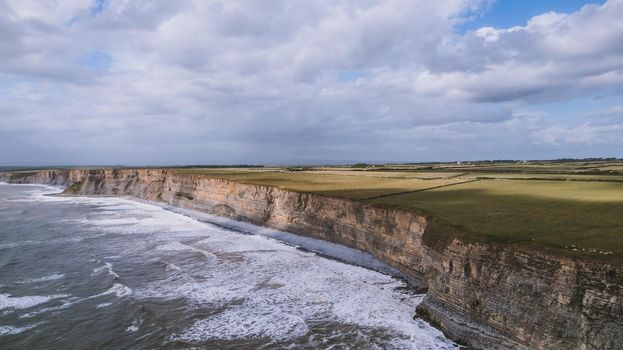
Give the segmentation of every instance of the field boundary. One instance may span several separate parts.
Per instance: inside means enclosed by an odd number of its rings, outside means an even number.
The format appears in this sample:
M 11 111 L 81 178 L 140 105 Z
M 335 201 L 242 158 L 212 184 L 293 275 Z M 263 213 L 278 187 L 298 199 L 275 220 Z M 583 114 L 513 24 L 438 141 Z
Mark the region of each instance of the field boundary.
M 509 177 L 495 177 L 481 176 L 477 176 L 476 179 L 479 180 L 497 180 L 520 181 L 556 181 L 563 182 L 567 181 L 584 182 L 607 182 L 616 183 L 623 182 L 623 179 L 605 179 L 594 178 L 590 179 L 570 178 L 548 178 L 528 177 L 524 178 L 520 177 L 515 178 Z
M 365 200 L 369 200 L 388 197 L 398 195 L 413 193 L 422 192 L 435 189 L 452 186 L 464 184 L 479 181 L 482 179 L 473 179 L 471 180 L 467 180 L 463 182 L 454 183 L 441 185 L 427 188 L 400 192 L 394 193 L 385 194 L 381 195 L 368 197 L 359 199 L 361 201 Z

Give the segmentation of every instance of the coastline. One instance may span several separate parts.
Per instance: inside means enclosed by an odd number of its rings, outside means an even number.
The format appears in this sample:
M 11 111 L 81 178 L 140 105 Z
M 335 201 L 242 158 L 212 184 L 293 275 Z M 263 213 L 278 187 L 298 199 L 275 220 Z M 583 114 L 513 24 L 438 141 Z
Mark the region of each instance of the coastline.
M 20 182 L 35 182 L 71 186 L 73 194 L 124 197 L 161 203 L 183 210 L 193 210 L 221 218 L 226 218 L 279 231 L 294 232 L 298 235 L 340 244 L 366 252 L 403 273 L 427 288 L 427 294 L 417 310 L 454 340 L 474 348 L 539 349 L 560 348 L 578 348 L 591 349 L 614 348 L 623 346 L 619 331 L 623 325 L 623 268 L 619 265 L 573 259 L 497 244 L 466 242 L 448 236 L 425 217 L 406 211 L 374 208 L 351 201 L 288 191 L 271 187 L 250 185 L 199 176 L 181 176 L 163 169 L 78 169 L 69 171 L 42 171 L 31 177 L 20 178 Z
M 191 218 L 197 221 L 242 234 L 249 235 L 257 235 L 310 252 L 322 257 L 348 264 L 365 268 L 403 280 L 419 294 L 424 294 L 425 290 L 417 287 L 409 278 L 400 271 L 381 261 L 367 252 L 340 244 L 330 242 L 293 233 L 256 225 L 246 222 L 238 221 L 224 217 L 220 217 L 196 210 L 169 205 L 162 202 L 141 199 L 129 196 L 89 195 L 80 195 L 66 194 L 61 193 L 45 194 L 49 196 L 66 197 L 109 198 L 121 198 L 131 201 L 161 208 L 168 211 Z
M 63 295 L 59 300 L 27 310 L 14 310 L 1 324 L 17 327 L 35 325 L 38 329 L 14 336 L 2 336 L 0 342 L 12 348 L 21 343 L 37 348 L 51 344 L 67 344 L 73 341 L 71 337 L 58 338 L 55 329 L 79 332 L 92 349 L 111 339 L 117 339 L 115 349 L 131 342 L 134 346 L 147 349 L 162 346 L 181 347 L 173 338 L 184 337 L 186 346 L 229 348 L 244 343 L 278 349 L 280 344 L 322 344 L 323 337 L 329 334 L 334 342 L 348 347 L 349 341 L 389 345 L 383 348 L 409 348 L 454 349 L 458 346 L 425 321 L 413 316 L 413 311 L 424 296 L 409 289 L 404 281 L 365 268 L 328 259 L 269 238 L 226 230 L 150 204 L 115 196 L 97 196 L 61 197 L 43 195 L 59 190 L 43 186 L 16 186 L 1 186 L 2 198 L 3 247 L 11 261 L 20 261 L 20 270 L 5 271 L 6 282 L 2 292 L 10 297 Z M 97 319 L 98 329 L 89 333 L 90 323 L 71 326 L 83 317 Z M 152 334 L 156 341 L 144 341 L 144 334 Z M 66 309 L 53 309 L 65 303 L 73 303 Z M 252 319 L 254 326 L 245 328 Z M 41 261 L 35 258 L 41 252 Z

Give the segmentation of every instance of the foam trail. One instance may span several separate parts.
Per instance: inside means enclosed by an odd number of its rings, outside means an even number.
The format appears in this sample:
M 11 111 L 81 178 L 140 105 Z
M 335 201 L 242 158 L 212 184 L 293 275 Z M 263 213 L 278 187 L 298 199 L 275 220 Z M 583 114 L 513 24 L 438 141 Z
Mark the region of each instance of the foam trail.
M 199 253 L 203 255 L 208 258 L 215 258 L 215 255 L 207 251 L 193 247 L 188 245 L 173 241 L 171 241 L 163 245 L 156 247 L 156 250 L 165 251 L 191 251 Z
M 352 264 L 372 269 L 384 273 L 403 278 L 407 278 L 400 271 L 382 262 L 370 254 L 359 250 L 342 245 L 314 238 L 301 236 L 296 234 L 263 227 L 212 215 L 198 211 L 154 203 L 152 204 L 160 206 L 165 210 L 184 215 L 197 220 L 242 233 L 249 234 L 255 234 L 274 239 L 314 252 L 324 256 L 337 259 Z
M 54 274 L 41 277 L 37 278 L 22 280 L 24 281 L 20 281 L 17 283 L 32 283 L 47 282 L 57 280 L 62 278 L 66 275 L 64 274 L 60 274 L 56 273 L 58 274 Z
M 80 301 L 82 300 L 74 297 L 67 300 L 62 301 L 62 304 L 58 306 L 41 308 L 41 309 L 23 314 L 20 315 L 19 318 L 30 318 L 47 312 L 60 310 L 65 309 L 75 304 Z
M 30 325 L 22 327 L 6 326 L 0 326 L 0 336 L 7 335 L 12 335 L 19 334 L 23 332 L 33 328 L 41 324 L 42 322 L 39 323 Z
M 105 271 L 116 279 L 120 278 L 118 274 L 114 272 L 113 268 L 112 270 L 113 265 L 111 263 L 105 262 L 100 262 L 104 265 L 94 268 L 92 274 L 93 275 L 97 274 L 102 271 Z
M 70 295 L 64 294 L 51 295 L 43 296 L 33 296 L 13 297 L 9 294 L 0 294 L 0 310 L 5 309 L 24 309 L 48 302 L 48 301 L 59 298 L 67 297 Z
M 134 332 L 138 331 L 140 326 L 142 322 L 142 319 L 135 319 L 131 324 L 131 325 L 126 328 L 126 332 L 134 333 Z
M 131 295 L 132 293 L 132 289 L 124 285 L 119 283 L 115 283 L 112 287 L 105 291 L 101 293 L 89 297 L 86 299 L 91 299 L 113 294 L 120 298 Z

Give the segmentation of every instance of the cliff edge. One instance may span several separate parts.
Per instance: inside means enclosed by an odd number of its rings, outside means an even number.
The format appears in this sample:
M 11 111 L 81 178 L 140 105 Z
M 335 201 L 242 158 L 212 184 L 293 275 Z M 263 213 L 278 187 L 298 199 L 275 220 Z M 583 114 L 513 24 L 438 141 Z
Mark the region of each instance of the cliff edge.
M 623 349 L 623 265 L 617 258 L 604 261 L 587 258 L 572 258 L 539 250 L 493 243 L 462 241 L 447 232 L 452 229 L 421 215 L 407 210 L 377 208 L 359 202 L 285 190 L 273 187 L 252 185 L 197 175 L 181 175 L 172 170 L 158 169 L 76 169 L 72 170 L 48 170 L 16 174 L 0 172 L 0 181 L 15 183 L 35 183 L 67 186 L 66 192 L 79 195 L 117 195 L 157 201 L 342 244 L 368 252 L 402 272 L 421 287 L 427 288 L 427 293 L 417 312 L 440 328 L 453 339 L 472 348 L 483 349 Z

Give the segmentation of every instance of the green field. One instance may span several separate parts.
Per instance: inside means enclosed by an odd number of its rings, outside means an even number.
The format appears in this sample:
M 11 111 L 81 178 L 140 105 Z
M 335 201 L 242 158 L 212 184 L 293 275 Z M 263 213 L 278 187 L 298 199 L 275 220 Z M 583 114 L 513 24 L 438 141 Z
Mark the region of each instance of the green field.
M 273 170 L 241 171 L 206 169 L 176 170 L 183 174 L 200 175 L 233 180 L 244 183 L 257 185 L 272 186 L 300 192 L 309 192 L 334 197 L 362 200 L 374 197 L 413 191 L 417 191 L 455 184 L 473 180 L 473 178 L 447 177 L 436 174 L 432 176 L 428 174 L 420 175 L 412 173 L 390 173 L 378 172 L 321 170 L 317 171 L 300 171 L 292 172 L 281 169 Z
M 537 247 L 548 247 L 567 254 L 619 258 L 623 255 L 623 161 L 593 161 L 551 162 L 489 162 L 471 163 L 389 164 L 355 168 L 346 166 L 332 167 L 295 168 L 268 167 L 264 168 L 188 169 L 176 169 L 178 173 L 228 179 L 249 184 L 272 186 L 300 192 L 309 192 L 332 197 L 346 198 L 381 207 L 408 209 L 423 213 L 452 228 L 456 234 L 466 239 L 484 240 Z
M 623 254 L 623 183 L 594 182 L 542 181 L 510 180 L 481 180 L 479 181 L 426 191 L 381 198 L 370 202 L 376 205 L 417 209 L 453 225 L 466 237 L 483 238 L 510 243 L 521 242 L 561 247 L 579 254 Z

